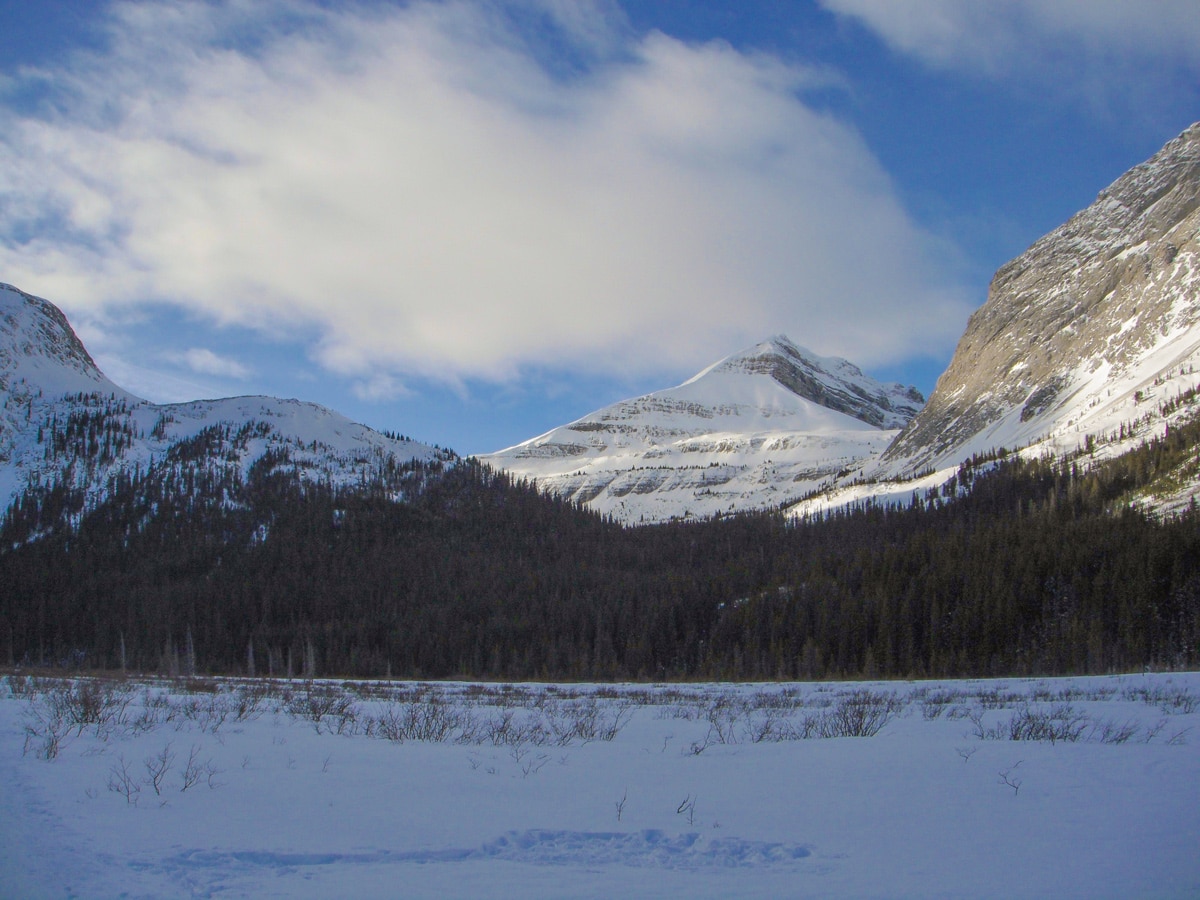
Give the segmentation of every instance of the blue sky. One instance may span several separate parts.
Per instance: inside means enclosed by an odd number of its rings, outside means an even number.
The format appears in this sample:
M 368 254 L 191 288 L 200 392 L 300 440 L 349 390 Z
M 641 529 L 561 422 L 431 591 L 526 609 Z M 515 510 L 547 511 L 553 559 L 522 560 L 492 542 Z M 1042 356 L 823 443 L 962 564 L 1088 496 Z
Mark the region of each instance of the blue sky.
M 876 376 L 932 389 L 995 269 L 1086 204 L 1117 177 L 1200 117 L 1200 8 L 1194 0 L 1017 0 L 990 4 L 935 0 L 815 0 L 720 2 L 573 0 L 95 2 L 2 2 L 0 6 L 0 279 L 61 305 L 109 377 L 154 401 L 259 392 L 315 400 L 371 425 L 470 453 L 500 449 L 620 399 L 680 382 L 715 360 L 780 332 L 821 354 L 845 356 Z

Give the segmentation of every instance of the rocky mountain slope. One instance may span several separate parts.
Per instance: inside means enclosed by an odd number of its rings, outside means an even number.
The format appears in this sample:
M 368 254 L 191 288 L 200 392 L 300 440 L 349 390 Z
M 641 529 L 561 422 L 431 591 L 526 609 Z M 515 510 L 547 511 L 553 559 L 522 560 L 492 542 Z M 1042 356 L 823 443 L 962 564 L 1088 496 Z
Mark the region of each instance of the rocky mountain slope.
M 1112 458 L 1193 414 L 1200 360 L 1200 126 L 1198 122 L 1100 193 L 1095 202 L 996 272 L 985 304 L 971 318 L 949 366 L 928 402 L 878 460 L 843 481 L 844 490 L 804 505 L 805 512 L 859 498 L 911 495 L 915 477 L 918 488 L 945 481 L 961 462 L 1005 450 L 1057 456 L 1085 449 L 1089 457 Z M 1169 510 L 1196 493 L 1196 477 L 1180 473 L 1153 503 Z
M 780 336 L 720 361 L 679 386 L 614 404 L 511 448 L 481 457 L 487 464 L 536 481 L 541 487 L 631 524 L 719 514 L 781 505 L 796 499 L 882 451 L 925 400 L 914 388 L 877 382 L 843 359 L 819 357 Z
M 1200 122 L 1165 146 L 1155 157 L 1122 176 L 1088 207 L 996 272 L 985 305 L 974 314 L 950 364 L 927 405 L 883 456 L 904 475 L 957 462 L 973 453 L 1005 446 L 1012 448 L 1048 440 L 1065 449 L 1114 417 L 1135 419 L 1137 403 L 1173 394 L 1184 383 L 1200 346 L 1200 146 Z
M 146 402 L 115 385 L 99 370 L 59 309 L 49 302 L 0 283 L 0 494 L 0 510 L 25 490 L 58 484 L 83 493 L 91 505 L 105 494 L 113 477 L 168 464 L 178 468 L 231 470 L 239 478 L 262 460 L 294 472 L 301 478 L 339 484 L 355 484 L 374 475 L 416 463 L 432 463 L 453 458 L 453 454 L 428 445 L 383 435 L 316 404 L 265 397 L 243 397 L 162 405 Z

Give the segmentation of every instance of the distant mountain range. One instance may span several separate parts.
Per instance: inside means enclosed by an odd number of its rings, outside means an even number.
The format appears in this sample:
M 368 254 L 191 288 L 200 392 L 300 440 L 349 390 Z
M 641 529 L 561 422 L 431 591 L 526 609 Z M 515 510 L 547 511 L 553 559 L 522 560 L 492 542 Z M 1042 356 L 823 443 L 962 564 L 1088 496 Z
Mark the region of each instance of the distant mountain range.
M 52 303 L 0 283 L 0 394 L 5 398 L 0 413 L 0 506 L 7 506 L 23 491 L 61 484 L 85 494 L 89 507 L 103 498 L 117 474 L 174 462 L 236 470 L 242 477 L 254 464 L 278 458 L 301 479 L 351 485 L 372 479 L 378 472 L 419 462 L 431 463 L 455 458 L 453 453 L 429 445 L 382 434 L 317 404 L 266 397 L 243 397 L 159 405 L 143 400 L 113 383 L 99 370 L 63 315 Z
M 614 405 L 484 459 L 628 523 L 783 505 L 797 516 L 870 500 L 899 503 L 947 483 L 963 462 L 1010 451 L 1057 456 L 1086 449 L 1089 459 L 1112 459 L 1193 415 L 1200 355 L 1200 133 L 1199 122 L 1102 192 L 1094 203 L 996 272 L 986 304 L 973 315 L 950 364 L 926 405 L 913 390 L 876 384 L 844 360 L 822 360 L 779 337 L 723 361 L 680 387 Z M 1166 511 L 1180 509 L 1200 490 L 1200 459 L 1194 458 L 1177 472 L 1165 473 L 1144 499 L 1146 506 Z
M 681 385 L 614 404 L 480 460 L 628 525 L 774 508 L 801 515 L 870 500 L 904 503 L 948 483 L 962 464 L 1010 453 L 1111 459 L 1193 417 L 1200 358 L 1200 122 L 1104 190 L 1094 203 L 999 270 L 928 403 L 914 388 L 876 382 L 847 360 L 817 356 L 781 335 L 721 360 Z M 6 506 L 25 491 L 65 485 L 98 504 L 118 474 L 177 463 L 245 474 L 255 465 L 279 466 L 300 478 L 344 487 L 371 482 L 380 473 L 456 460 L 448 450 L 372 430 L 315 404 L 261 396 L 160 405 L 136 397 L 105 378 L 56 306 L 7 285 L 0 285 L 0 504 Z M 1144 505 L 1169 512 L 1189 503 L 1200 488 L 1200 457 L 1194 454 L 1145 491 Z
M 844 360 L 818 357 L 780 336 L 722 360 L 683 384 L 614 405 L 480 461 L 356 424 L 315 404 L 258 396 L 158 406 L 108 381 L 52 303 L 0 286 L 0 501 L 0 658 L 10 666 L 131 669 L 136 671 L 518 679 L 762 679 L 987 676 L 1194 667 L 1200 657 L 1200 535 L 1192 503 L 1200 483 L 1200 420 L 1197 409 L 1200 127 L 1194 127 L 1000 272 L 927 405 L 913 389 L 878 383 Z M 1180 516 L 1130 514 L 1129 505 Z M 724 515 L 762 509 L 785 514 Z

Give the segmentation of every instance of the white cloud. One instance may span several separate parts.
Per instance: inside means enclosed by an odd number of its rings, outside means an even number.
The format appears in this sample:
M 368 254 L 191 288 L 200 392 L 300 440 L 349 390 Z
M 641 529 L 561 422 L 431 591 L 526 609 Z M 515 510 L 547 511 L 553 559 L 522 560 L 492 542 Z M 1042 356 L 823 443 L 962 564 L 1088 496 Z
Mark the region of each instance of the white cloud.
M 379 402 L 412 396 L 412 392 L 401 382 L 392 375 L 382 372 L 376 372 L 368 378 L 356 381 L 352 385 L 351 390 L 358 399 L 367 402 Z
M 172 360 L 181 364 L 198 374 L 243 380 L 248 379 L 253 373 L 252 369 L 229 357 L 218 354 L 206 348 L 192 348 L 172 357 Z
M 198 398 L 211 398 L 225 395 L 219 387 L 207 382 L 180 376 L 156 367 L 147 367 L 130 361 L 128 355 L 120 352 L 99 352 L 94 354 L 94 360 L 102 371 L 117 384 L 134 395 L 155 403 L 174 403 L 194 401 Z
M 851 127 L 804 104 L 803 91 L 818 76 L 767 56 L 742 54 L 725 45 L 692 46 L 658 35 L 630 39 L 601 7 L 525 0 L 522 7 L 546 10 L 583 62 L 572 75 L 549 71 L 497 3 L 452 2 L 376 8 L 239 0 L 218 5 L 182 1 L 117 5 L 110 47 L 49 72 L 56 103 L 40 116 L 0 110 L 0 269 L 6 280 L 83 312 L 126 304 L 171 303 L 216 320 L 265 330 L 317 330 L 316 359 L 333 372 L 366 379 L 377 371 L 446 379 L 508 379 L 537 366 L 636 372 L 687 370 L 775 332 L 869 366 L 952 345 L 970 306 L 938 271 L 937 247 L 905 214 L 886 175 Z
M 1153 4 L 1134 0 L 1006 0 L 1002 2 L 963 2 L 959 0 L 818 0 L 826 9 L 858 19 L 895 48 L 935 66 L 965 70 L 992 77 L 1009 75 L 1043 77 L 1051 73 L 1090 90 L 1121 90 L 1133 81 L 1155 80 L 1180 66 L 1194 71 L 1200 68 L 1200 13 L 1195 0 L 1154 0 Z

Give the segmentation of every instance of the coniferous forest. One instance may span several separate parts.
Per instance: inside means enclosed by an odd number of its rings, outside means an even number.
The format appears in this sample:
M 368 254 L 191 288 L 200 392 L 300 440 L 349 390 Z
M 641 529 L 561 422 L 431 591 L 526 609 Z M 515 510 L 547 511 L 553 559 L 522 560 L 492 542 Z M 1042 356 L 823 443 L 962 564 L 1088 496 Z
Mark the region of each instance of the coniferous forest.
M 10 665 L 65 666 L 164 672 L 524 679 L 786 679 L 1091 673 L 1200 663 L 1200 518 L 1194 511 L 1163 522 L 1129 509 L 1128 496 L 1178 464 L 1198 437 L 1182 428 L 1114 461 L 1082 468 L 1080 462 L 1000 460 L 965 466 L 946 488 L 903 509 L 871 506 L 799 523 L 774 513 L 634 528 L 621 527 L 472 462 L 394 467 L 351 489 L 301 480 L 285 454 L 268 454 L 246 473 L 200 463 L 233 436 L 214 430 L 147 471 L 124 474 L 110 486 L 107 500 L 92 509 L 63 482 L 26 493 L 7 511 L 0 536 L 0 652 Z

